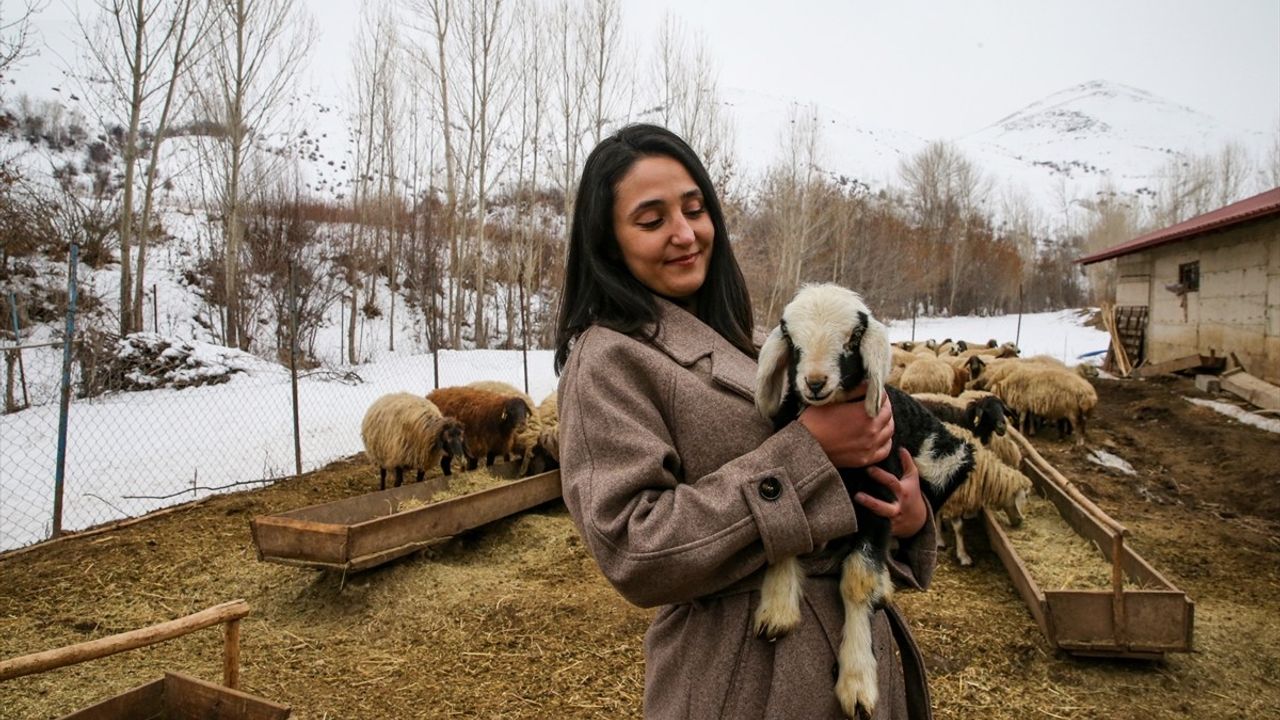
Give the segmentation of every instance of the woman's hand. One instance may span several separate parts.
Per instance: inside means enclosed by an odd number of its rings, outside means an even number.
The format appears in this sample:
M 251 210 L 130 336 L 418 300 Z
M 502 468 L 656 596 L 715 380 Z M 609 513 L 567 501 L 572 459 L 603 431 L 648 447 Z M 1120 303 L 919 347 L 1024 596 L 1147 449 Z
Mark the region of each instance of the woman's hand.
M 859 492 L 854 495 L 854 500 L 876 514 L 890 520 L 892 536 L 899 538 L 908 538 L 914 536 L 923 526 L 927 518 L 927 507 L 920 490 L 918 472 L 911 455 L 905 448 L 899 448 L 900 457 L 903 471 L 901 478 L 896 478 L 890 473 L 877 467 L 868 467 L 867 471 L 872 479 L 890 489 L 897 500 L 893 502 L 882 501 L 863 492 Z
M 858 468 L 868 466 L 887 458 L 891 450 L 894 428 L 892 407 L 886 394 L 879 414 L 874 418 L 868 417 L 863 402 L 854 401 L 807 407 L 800 413 L 798 420 L 817 440 L 834 466 L 846 468 Z M 860 387 L 861 393 L 855 390 L 853 396 L 865 395 L 865 384 Z

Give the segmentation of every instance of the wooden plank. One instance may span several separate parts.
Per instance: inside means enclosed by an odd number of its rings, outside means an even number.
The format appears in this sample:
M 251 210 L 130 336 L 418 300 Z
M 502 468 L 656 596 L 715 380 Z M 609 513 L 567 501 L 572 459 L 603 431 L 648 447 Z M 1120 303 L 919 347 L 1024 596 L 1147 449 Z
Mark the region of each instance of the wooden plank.
M 1045 592 L 1046 603 L 1055 622 L 1057 645 L 1069 651 L 1099 652 L 1103 651 L 1155 653 L 1170 652 L 1187 652 L 1191 651 L 1190 610 L 1186 596 L 1180 592 L 1153 590 L 1127 590 L 1124 594 L 1124 637 L 1120 638 L 1112 612 L 1112 592 L 1099 590 L 1050 590 Z
M 356 570 L 368 568 L 406 554 L 435 540 L 475 528 L 560 497 L 560 479 L 558 469 L 449 500 L 424 506 L 352 527 L 351 569 Z
M 1265 409 L 1275 411 L 1280 411 L 1280 388 L 1245 372 L 1241 371 L 1222 376 L 1221 381 L 1222 388 L 1231 392 L 1252 404 Z
M 61 717 L 59 720 L 159 720 L 166 716 L 164 702 L 165 692 L 164 679 L 157 679 L 102 701 L 91 706 Z
M 164 680 L 166 709 L 170 718 L 210 720 L 285 720 L 291 714 L 291 708 L 236 690 L 220 686 L 179 673 L 166 673 Z
M 236 599 L 175 620 L 74 645 L 0 661 L 0 681 L 46 671 L 151 645 L 178 637 L 194 631 L 233 620 L 242 619 L 250 613 L 249 605 L 242 599 Z
M 1201 367 L 1202 361 L 1200 354 L 1196 354 L 1159 363 L 1145 365 L 1135 370 L 1133 374 L 1138 377 L 1144 378 Z
M 370 568 L 411 553 L 447 537 L 560 497 L 559 472 L 554 470 L 439 503 L 428 502 L 443 486 L 443 482 L 428 481 L 252 519 L 252 532 L 260 560 L 347 571 Z M 491 466 L 487 471 L 500 477 L 513 477 L 519 470 L 514 463 Z M 410 498 L 429 503 L 399 514 L 393 510 Z M 442 475 L 432 480 L 442 481 Z

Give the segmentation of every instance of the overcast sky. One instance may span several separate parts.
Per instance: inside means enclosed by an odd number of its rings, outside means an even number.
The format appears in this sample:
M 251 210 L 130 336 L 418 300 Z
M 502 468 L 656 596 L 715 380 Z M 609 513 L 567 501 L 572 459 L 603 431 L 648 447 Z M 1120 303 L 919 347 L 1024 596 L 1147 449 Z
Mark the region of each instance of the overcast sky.
M 703 31 L 721 66 L 721 84 L 827 105 L 878 126 L 905 130 L 926 138 L 954 137 L 973 132 L 1049 94 L 1086 81 L 1100 79 L 1130 85 L 1213 116 L 1226 125 L 1270 132 L 1280 123 L 1280 0 L 970 0 L 962 2 L 903 0 L 681 0 L 624 0 L 625 22 L 645 46 L 667 10 Z
M 975 131 L 1032 102 L 1079 83 L 1100 79 L 1133 86 L 1213 116 L 1228 127 L 1272 133 L 1280 124 L 1280 0 L 934 0 L 623 0 L 624 22 L 638 65 L 648 60 L 662 16 L 668 10 L 704 35 L 719 63 L 722 84 L 830 107 L 872 126 L 903 130 L 928 139 L 960 136 Z M 311 74 L 325 91 L 342 94 L 349 71 L 349 51 L 359 23 L 360 0 L 303 0 L 319 21 L 321 36 L 311 59 Z M 52 45 L 62 45 L 75 34 L 70 6 L 90 0 L 53 0 L 37 22 Z M 50 57 L 30 65 L 55 64 Z

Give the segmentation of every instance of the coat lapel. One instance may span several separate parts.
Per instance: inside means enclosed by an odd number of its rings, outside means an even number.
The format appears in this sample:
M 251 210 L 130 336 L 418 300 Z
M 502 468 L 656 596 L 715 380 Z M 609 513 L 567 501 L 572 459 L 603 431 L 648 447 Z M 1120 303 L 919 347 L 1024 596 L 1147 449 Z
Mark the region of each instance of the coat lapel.
M 660 314 L 660 329 L 654 340 L 654 345 L 684 367 L 689 367 L 705 357 L 711 357 L 711 374 L 713 381 L 722 387 L 754 402 L 757 364 L 700 320 L 687 311 L 662 298 L 657 298 Z

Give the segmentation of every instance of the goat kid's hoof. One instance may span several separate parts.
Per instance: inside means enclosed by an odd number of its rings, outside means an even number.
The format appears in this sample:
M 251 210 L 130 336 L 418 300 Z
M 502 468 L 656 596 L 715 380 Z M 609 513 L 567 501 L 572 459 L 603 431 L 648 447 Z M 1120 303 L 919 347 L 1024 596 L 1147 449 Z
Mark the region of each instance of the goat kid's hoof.
M 766 639 L 772 642 L 795 629 L 800 623 L 800 610 L 798 606 L 793 609 L 770 611 L 765 611 L 764 606 L 755 612 L 755 637 Z
M 974 563 L 971 557 L 966 556 L 962 556 L 957 558 L 959 563 L 963 567 L 971 567 Z
M 846 717 L 858 720 L 869 720 L 873 716 L 878 697 L 877 679 L 875 673 L 873 664 L 871 673 L 858 673 L 842 669 L 836 685 L 836 693 Z

